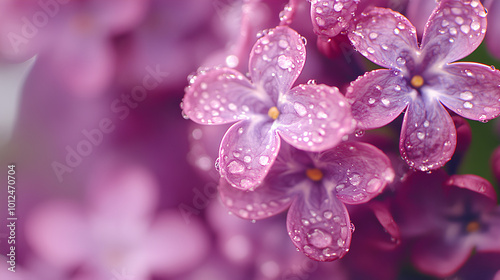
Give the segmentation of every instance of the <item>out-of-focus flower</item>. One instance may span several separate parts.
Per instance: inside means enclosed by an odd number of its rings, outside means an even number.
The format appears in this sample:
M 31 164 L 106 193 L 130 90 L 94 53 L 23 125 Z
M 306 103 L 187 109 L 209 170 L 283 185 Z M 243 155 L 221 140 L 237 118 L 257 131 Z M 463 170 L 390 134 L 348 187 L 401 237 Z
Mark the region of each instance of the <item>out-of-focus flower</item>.
M 345 204 L 358 204 L 366 202 L 380 193 L 388 182 L 393 180 L 394 172 L 387 157 L 379 150 L 371 145 L 357 142 L 339 144 L 334 148 L 321 153 L 309 153 L 299 150 L 287 145 L 283 146 L 278 158 L 261 186 L 254 191 L 249 192 L 232 188 L 226 180 L 222 179 L 219 188 L 221 199 L 225 206 L 234 214 L 246 219 L 263 219 L 277 214 L 289 208 L 287 219 L 287 229 L 293 244 L 310 258 L 321 261 L 331 261 L 343 257 L 348 251 L 351 238 L 350 219 Z
M 488 20 L 489 22 L 488 27 L 488 31 L 485 39 L 488 50 L 496 59 L 500 59 L 500 2 L 492 0 L 483 1 L 484 5 L 488 10 L 489 15 Z
M 109 84 L 113 75 L 115 66 L 115 56 L 112 43 L 112 37 L 127 31 L 139 23 L 144 13 L 148 1 L 134 0 L 122 1 L 118 0 L 106 1 L 91 0 L 59 1 L 54 0 L 40 1 L 22 1 L 8 0 L 1 3 L 0 15 L 2 19 L 0 23 L 0 57 L 7 60 L 22 61 L 38 54 L 37 63 L 42 63 L 47 71 L 58 78 L 62 86 L 72 93 L 83 95 L 89 95 L 102 92 Z
M 479 253 L 473 255 L 461 269 L 449 279 L 466 280 L 486 279 L 489 280 L 500 280 L 500 253 Z
M 152 275 L 161 275 L 170 276 L 190 269 L 202 260 L 208 250 L 208 240 L 204 229 L 198 221 L 193 218 L 188 226 L 178 212 L 169 211 L 153 214 L 157 196 L 156 182 L 145 170 L 134 167 L 106 169 L 105 175 L 97 175 L 90 187 L 88 203 L 88 208 L 83 209 L 68 201 L 55 201 L 44 205 L 33 211 L 27 225 L 27 238 L 34 251 L 47 262 L 68 271 L 77 268 L 80 276 L 95 279 L 109 279 L 114 275 L 132 275 L 137 279 L 148 279 Z
M 348 90 L 347 97 L 352 105 L 353 116 L 358 122 L 358 129 L 370 129 L 383 126 L 392 121 L 406 109 L 400 137 L 400 153 L 409 165 L 420 170 L 425 171 L 443 166 L 452 157 L 456 144 L 456 132 L 451 118 L 445 107 L 466 118 L 484 121 L 497 117 L 500 113 L 500 91 L 498 87 L 500 83 L 500 72 L 485 65 L 476 63 L 449 63 L 467 56 L 482 42 L 486 28 L 486 12 L 479 1 L 443 0 L 430 17 L 425 30 L 421 46 L 417 44 L 416 31 L 412 24 L 400 14 L 387 9 L 375 8 L 359 19 L 355 30 L 348 35 L 358 51 L 374 62 L 389 69 L 374 70 L 357 79 Z
M 400 227 L 402 235 L 410 244 L 410 253 L 412 261 L 417 268 L 425 273 L 441 277 L 449 276 L 455 272 L 467 261 L 473 250 L 480 252 L 500 252 L 500 208 L 497 204 L 497 199 L 495 191 L 490 183 L 483 178 L 473 175 L 453 175 L 449 177 L 443 172 L 437 171 L 431 174 L 421 173 L 413 173 L 399 190 L 396 199 L 395 219 Z
M 291 89 L 294 82 L 300 73 L 305 62 L 305 46 L 299 34 L 287 27 L 281 26 L 271 30 L 254 45 L 250 56 L 249 67 L 252 82 L 239 72 L 229 68 L 216 68 L 208 70 L 200 70 L 198 74 L 192 78 L 183 100 L 183 112 L 193 121 L 203 124 L 222 124 L 236 122 L 226 133 L 221 144 L 219 154 L 220 174 L 234 187 L 247 190 L 252 189 L 260 184 L 275 160 L 280 147 L 280 137 L 297 148 L 312 151 L 321 151 L 335 146 L 344 135 L 352 131 L 353 123 L 349 106 L 337 88 L 324 85 L 300 85 Z

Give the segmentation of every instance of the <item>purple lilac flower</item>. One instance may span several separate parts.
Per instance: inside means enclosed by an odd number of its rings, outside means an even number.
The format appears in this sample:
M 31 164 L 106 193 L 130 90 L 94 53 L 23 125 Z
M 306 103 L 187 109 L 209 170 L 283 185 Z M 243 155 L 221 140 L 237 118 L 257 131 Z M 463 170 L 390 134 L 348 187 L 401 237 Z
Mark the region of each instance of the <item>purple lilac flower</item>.
M 468 119 L 487 121 L 500 115 L 500 72 L 483 64 L 458 62 L 450 63 L 468 55 L 482 42 L 486 28 L 486 13 L 479 0 L 442 0 L 428 20 L 421 44 L 418 44 L 414 26 L 403 16 L 388 9 L 374 8 L 359 18 L 356 28 L 348 35 L 358 51 L 373 62 L 390 69 L 379 69 L 367 73 L 353 82 L 346 95 L 352 105 L 353 116 L 358 122 L 358 129 L 372 129 L 386 125 L 406 110 L 400 137 L 400 153 L 409 165 L 417 169 L 425 171 L 443 166 L 452 157 L 456 144 L 456 131 L 451 118 L 446 108 Z
M 400 228 L 402 236 L 410 245 L 411 258 L 415 266 L 422 272 L 440 277 L 450 276 L 464 264 L 474 250 L 478 252 L 500 252 L 500 208 L 497 204 L 496 192 L 488 181 L 475 175 L 453 175 L 449 177 L 443 172 L 438 171 L 431 174 L 421 173 L 413 173 L 399 190 L 396 199 L 397 207 L 395 213 L 395 218 Z
M 287 219 L 287 229 L 293 244 L 310 258 L 321 261 L 332 261 L 344 256 L 349 249 L 351 238 L 350 219 L 345 204 L 360 204 L 368 201 L 377 195 L 383 190 L 387 183 L 393 181 L 394 173 L 389 160 L 380 150 L 368 144 L 357 142 L 344 142 L 332 149 L 319 153 L 309 153 L 299 150 L 287 145 L 283 146 L 278 158 L 261 186 L 254 191 L 249 192 L 232 188 L 226 180 L 222 179 L 219 186 L 221 199 L 225 206 L 237 216 L 247 219 L 263 219 L 277 214 L 289 208 Z
M 201 70 L 191 80 L 183 100 L 183 112 L 193 121 L 203 124 L 221 124 L 237 122 L 228 129 L 221 143 L 219 154 L 220 173 L 232 186 L 247 190 L 259 185 L 275 160 L 280 147 L 280 136 L 297 148 L 312 151 L 321 151 L 337 145 L 342 137 L 353 130 L 353 123 L 348 104 L 337 88 L 324 85 L 301 85 L 290 89 L 305 64 L 305 45 L 298 33 L 286 26 L 281 26 L 271 30 L 256 42 L 251 52 L 249 66 L 251 81 L 238 71 L 228 68 L 215 68 L 208 70 Z
M 334 37 L 349 27 L 355 12 L 358 6 L 359 0 L 311 0 L 311 18 L 313 26 L 313 29 L 319 36 L 327 38 Z
M 489 28 L 485 39 L 487 47 L 489 51 L 496 59 L 500 59 L 500 5 L 498 1 L 488 0 L 483 1 L 485 8 L 487 8 L 489 13 Z

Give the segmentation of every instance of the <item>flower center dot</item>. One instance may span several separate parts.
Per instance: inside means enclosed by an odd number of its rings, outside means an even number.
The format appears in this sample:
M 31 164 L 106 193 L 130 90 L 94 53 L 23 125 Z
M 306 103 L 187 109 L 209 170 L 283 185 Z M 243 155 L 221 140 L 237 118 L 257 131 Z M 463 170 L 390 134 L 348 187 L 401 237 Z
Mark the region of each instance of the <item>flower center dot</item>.
M 306 176 L 310 179 L 314 181 L 319 181 L 323 178 L 323 174 L 321 170 L 316 168 L 311 168 L 306 170 Z
M 424 84 L 424 80 L 422 76 L 418 75 L 414 75 L 416 76 L 413 76 L 410 82 L 413 87 L 415 88 L 419 88 Z
M 480 228 L 481 227 L 479 223 L 480 222 L 474 221 L 470 222 L 469 222 L 466 227 L 466 231 L 470 233 L 477 232 Z
M 273 107 L 271 107 L 268 112 L 268 116 L 272 118 L 274 120 L 276 120 L 280 114 L 280 113 L 277 107 L 275 106 Z

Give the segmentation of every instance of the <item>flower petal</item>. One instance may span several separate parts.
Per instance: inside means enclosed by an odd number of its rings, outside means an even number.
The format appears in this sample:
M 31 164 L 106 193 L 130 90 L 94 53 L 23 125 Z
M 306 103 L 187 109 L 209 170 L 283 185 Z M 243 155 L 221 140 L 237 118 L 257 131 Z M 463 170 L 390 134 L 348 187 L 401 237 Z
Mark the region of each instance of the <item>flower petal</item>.
M 422 98 L 418 97 L 409 105 L 404 117 L 399 146 L 401 155 L 406 162 L 412 167 L 422 171 L 426 171 L 439 168 L 452 158 L 456 144 L 456 130 L 452 119 L 444 107 L 436 100 L 430 98 L 424 101 Z
M 278 105 L 280 113 L 277 129 L 283 139 L 295 147 L 303 150 L 312 151 L 321 151 L 332 147 L 338 144 L 343 136 L 352 132 L 353 128 L 353 121 L 348 103 L 344 96 L 340 93 L 336 87 L 329 87 L 325 85 L 300 85 L 293 89 L 281 99 Z
M 466 174 L 468 175 L 452 175 L 444 184 L 450 186 L 455 186 L 461 188 L 467 189 L 476 192 L 485 196 L 492 200 L 496 205 L 497 201 L 497 196 L 495 190 L 489 181 L 483 178 L 476 175 Z
M 186 89 L 182 105 L 184 113 L 192 120 L 201 124 L 221 124 L 233 122 L 242 119 L 247 119 L 249 114 L 267 109 L 273 105 L 267 95 L 255 89 L 249 80 L 237 71 L 229 68 L 215 68 L 206 71 L 204 70 L 199 71 L 197 75 L 190 79 L 190 85 Z
M 498 61 L 500 58 L 500 28 L 497 27 L 500 26 L 500 5 L 496 0 L 494 4 L 493 1 L 490 1 L 491 7 L 487 8 L 490 15 L 488 19 L 489 26 L 493 26 L 495 28 L 490 28 L 486 34 L 486 44 L 491 55 L 493 55 Z
M 302 195 L 298 195 L 290 207 L 287 217 L 287 229 L 291 239 L 295 246 L 307 256 L 312 259 L 320 261 L 332 261 L 341 258 L 348 252 L 351 240 L 350 219 L 345 205 L 330 194 L 326 192 L 324 188 L 318 188 L 316 193 L 308 196 Z
M 267 218 L 275 215 L 286 210 L 290 206 L 292 199 L 287 195 L 286 187 L 290 187 L 280 182 L 281 177 L 275 177 L 273 176 L 271 180 L 266 180 L 263 185 L 252 191 L 245 191 L 237 189 L 231 186 L 225 179 L 221 179 L 218 188 L 221 200 L 225 207 L 232 213 L 242 218 L 256 220 Z M 266 177 L 270 178 L 271 176 Z
M 302 70 L 304 65 L 306 56 L 305 47 L 302 37 L 294 30 L 286 26 L 280 26 L 273 29 L 269 30 L 267 34 L 258 40 L 252 49 L 249 62 L 249 71 L 253 82 L 257 88 L 262 89 L 270 96 L 274 103 L 276 103 L 280 95 L 289 91 Z
M 367 143 L 353 142 L 339 144 L 333 149 L 328 150 L 320 154 L 318 161 L 327 164 L 321 168 L 324 172 L 325 178 L 323 179 L 325 186 L 330 193 L 335 194 L 338 199 L 347 204 L 357 204 L 366 202 L 376 196 L 385 188 L 386 184 L 392 182 L 395 174 L 389 159 L 384 153 L 377 148 Z
M 430 63 L 434 62 L 449 63 L 463 58 L 471 53 L 477 48 L 484 38 L 486 30 L 486 13 L 482 5 L 479 0 L 442 0 L 430 16 L 423 34 L 421 48 L 423 52 L 424 60 Z
M 500 115 L 500 71 L 494 70 L 488 66 L 476 63 L 454 63 L 443 67 L 444 73 L 436 76 L 429 83 L 433 91 L 437 91 L 439 95 L 438 99 L 447 107 L 463 117 L 475 120 L 487 121 Z
M 461 244 L 463 246 L 457 246 L 456 242 L 443 242 L 443 236 L 427 236 L 419 239 L 413 244 L 411 252 L 411 258 L 415 266 L 424 273 L 440 277 L 440 278 L 449 276 L 464 264 L 472 251 L 472 247 Z
M 373 8 L 360 17 L 355 29 L 351 32 L 348 35 L 355 48 L 364 56 L 379 65 L 389 68 L 393 68 L 404 69 L 406 66 L 414 63 L 414 55 L 418 51 L 417 42 L 416 31 L 413 25 L 402 15 L 389 9 L 379 8 Z
M 348 0 L 321 0 L 319 1 L 311 1 L 311 17 L 314 31 L 317 35 L 325 37 L 333 37 L 337 35 L 348 27 L 356 10 L 358 5 L 358 1 Z
M 346 97 L 351 104 L 352 114 L 357 123 L 358 129 L 371 129 L 381 127 L 389 123 L 399 116 L 411 100 L 410 95 L 414 91 L 411 87 L 407 85 L 401 74 L 391 70 L 382 69 L 372 71 L 367 73 L 351 83 L 351 85 L 347 90 Z
M 280 147 L 280 139 L 278 135 L 272 127 L 274 124 L 265 117 L 260 117 L 256 116 L 251 120 L 245 120 L 237 123 L 230 127 L 222 140 L 219 153 L 219 158 L 220 174 L 224 178 L 234 187 L 245 190 L 249 190 L 254 188 L 260 184 L 268 172 L 275 160 Z

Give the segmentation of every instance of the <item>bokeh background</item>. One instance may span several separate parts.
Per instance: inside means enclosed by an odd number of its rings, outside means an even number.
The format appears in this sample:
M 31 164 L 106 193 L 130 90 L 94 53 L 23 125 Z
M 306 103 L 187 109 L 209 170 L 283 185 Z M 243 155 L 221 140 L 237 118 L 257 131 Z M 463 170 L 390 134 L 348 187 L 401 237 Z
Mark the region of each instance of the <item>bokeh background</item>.
M 180 104 L 190 76 L 200 67 L 224 65 L 246 73 L 248 54 L 260 31 L 277 26 L 288 1 L 230 0 L 71 0 L 11 1 L 0 1 L 0 89 L 0 176 L 5 184 L 0 189 L 0 279 L 12 280 L 23 279 L 98 279 L 110 280 L 171 279 L 201 280 L 280 279 L 435 279 L 418 272 L 396 254 L 388 253 L 381 255 L 362 239 L 363 234 L 381 233 L 381 238 L 389 238 L 373 216 L 362 209 L 352 214 L 356 227 L 352 249 L 366 252 L 332 263 L 320 263 L 310 260 L 295 250 L 287 235 L 284 215 L 256 222 L 242 220 L 228 214 L 219 203 L 216 192 L 218 177 L 214 164 L 225 127 L 201 127 L 183 118 Z M 305 83 L 311 79 L 343 89 L 360 74 L 375 67 L 353 51 L 343 34 L 335 41 L 319 49 L 309 16 L 309 2 L 301 1 L 291 26 L 307 39 L 307 62 L 297 83 Z M 458 167 L 458 173 L 480 175 L 496 185 L 490 166 L 490 156 L 499 143 L 498 125 L 496 121 L 486 123 L 470 122 L 473 135 L 470 148 Z M 15 164 L 16 273 L 9 272 L 6 256 L 9 252 L 7 220 L 7 167 Z M 387 137 L 382 142 L 397 155 L 397 122 L 394 131 L 388 128 L 366 133 L 364 137 Z M 500 66 L 483 44 L 466 60 Z M 374 1 L 404 12 L 409 1 Z

